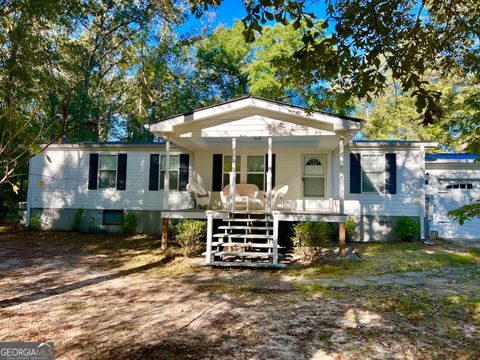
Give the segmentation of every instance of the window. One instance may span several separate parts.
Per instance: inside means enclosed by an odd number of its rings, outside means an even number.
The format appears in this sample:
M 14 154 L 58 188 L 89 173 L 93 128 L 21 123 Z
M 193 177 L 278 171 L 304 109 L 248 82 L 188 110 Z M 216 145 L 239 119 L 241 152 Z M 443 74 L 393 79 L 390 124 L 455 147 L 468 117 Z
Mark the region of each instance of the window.
M 230 182 L 230 174 L 229 174 L 232 170 L 232 156 L 228 155 L 224 155 L 223 158 L 223 186 L 228 185 Z M 236 184 L 242 183 L 241 182 L 241 156 L 236 156 Z
M 450 184 L 446 186 L 446 189 L 473 189 L 473 184 L 471 183 L 456 183 L 454 184 Z
M 257 185 L 260 190 L 264 190 L 265 163 L 265 157 L 261 155 L 256 155 L 252 156 L 247 156 L 247 184 L 253 184 Z
M 303 197 L 325 197 L 325 181 L 326 157 L 319 155 L 312 156 L 303 156 Z
M 103 210 L 103 225 L 121 225 L 123 221 L 123 211 L 121 210 Z
M 385 157 L 381 154 L 362 154 L 361 158 L 362 178 L 362 192 L 367 192 L 385 193 Z
M 179 155 L 170 155 L 169 162 L 170 160 L 169 173 L 169 190 L 179 190 Z M 159 180 L 160 184 L 160 189 L 164 190 L 164 181 L 166 170 L 166 155 L 161 155 L 160 162 L 160 176 Z
M 98 188 L 116 188 L 117 168 L 117 155 L 104 155 L 100 155 L 99 174 L 99 183 Z

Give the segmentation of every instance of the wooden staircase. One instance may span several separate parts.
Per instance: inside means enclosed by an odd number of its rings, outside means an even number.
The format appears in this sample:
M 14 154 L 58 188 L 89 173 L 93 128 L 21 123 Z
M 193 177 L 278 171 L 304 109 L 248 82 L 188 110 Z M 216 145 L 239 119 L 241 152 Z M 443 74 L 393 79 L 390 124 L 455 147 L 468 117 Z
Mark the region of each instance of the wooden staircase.
M 211 235 L 210 241 L 207 239 L 206 265 L 217 266 L 262 267 L 283 267 L 286 265 L 278 263 L 279 254 L 277 241 L 274 235 L 273 219 L 271 214 L 264 211 L 237 211 L 229 213 L 228 217 L 223 219 L 223 224 L 218 227 L 218 232 L 214 234 L 209 231 Z

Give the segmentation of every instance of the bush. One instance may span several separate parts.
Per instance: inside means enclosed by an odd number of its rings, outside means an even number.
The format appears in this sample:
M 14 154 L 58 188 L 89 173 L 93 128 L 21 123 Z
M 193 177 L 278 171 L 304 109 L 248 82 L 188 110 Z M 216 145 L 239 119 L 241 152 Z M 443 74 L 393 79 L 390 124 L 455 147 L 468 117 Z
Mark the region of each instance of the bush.
M 414 220 L 410 217 L 402 216 L 398 220 L 394 228 L 394 230 L 399 240 L 404 241 L 411 241 L 420 239 L 420 225 L 419 221 Z
M 134 213 L 126 211 L 124 211 L 122 222 L 122 232 L 130 234 L 134 232 L 136 219 Z
M 352 219 L 347 219 L 345 222 L 345 224 L 346 236 L 348 240 L 357 240 L 359 236 L 359 232 L 358 230 L 357 223 Z
M 28 224 L 28 229 L 33 230 L 37 230 L 41 229 L 41 224 L 42 222 L 41 217 L 41 213 L 39 213 L 31 217 L 30 220 Z
M 300 254 L 305 261 L 312 262 L 318 261 L 322 257 L 324 248 L 330 246 L 330 237 L 332 230 L 331 225 L 325 222 L 311 222 L 307 221 L 296 224 L 293 228 L 294 232 L 294 237 L 291 238 L 296 248 L 296 252 Z
M 71 225 L 71 230 L 74 231 L 79 231 L 81 226 L 81 222 L 85 211 L 83 207 L 77 209 L 73 216 L 72 222 Z
M 202 241 L 205 239 L 206 233 L 206 224 L 204 221 L 187 219 L 181 222 L 176 225 L 176 239 L 182 248 L 185 256 L 191 256 L 199 253 L 203 249 L 204 245 Z

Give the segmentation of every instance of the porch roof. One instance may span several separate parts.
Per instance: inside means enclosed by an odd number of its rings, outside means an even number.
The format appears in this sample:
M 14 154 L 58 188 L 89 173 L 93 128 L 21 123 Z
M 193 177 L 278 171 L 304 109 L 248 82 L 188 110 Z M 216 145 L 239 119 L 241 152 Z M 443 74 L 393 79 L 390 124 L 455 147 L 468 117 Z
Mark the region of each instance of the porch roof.
M 307 144 L 318 143 L 319 137 L 353 136 L 362 127 L 362 120 L 350 117 L 311 110 L 279 102 L 252 96 L 248 96 L 213 106 L 196 110 L 190 113 L 172 117 L 146 125 L 146 128 L 157 135 L 167 137 L 175 143 L 188 148 L 214 148 L 229 144 L 231 138 L 242 138 L 250 140 L 268 137 L 277 137 L 276 144 L 292 145 L 292 137 L 296 138 L 295 142 L 299 142 Z

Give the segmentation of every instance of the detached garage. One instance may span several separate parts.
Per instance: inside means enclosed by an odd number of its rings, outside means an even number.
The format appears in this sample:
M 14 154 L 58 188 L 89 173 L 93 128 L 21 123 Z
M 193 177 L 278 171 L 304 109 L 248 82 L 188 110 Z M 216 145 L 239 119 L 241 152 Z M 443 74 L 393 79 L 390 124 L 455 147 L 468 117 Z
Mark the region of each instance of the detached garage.
M 480 239 L 480 218 L 471 219 L 462 226 L 447 214 L 451 211 L 480 198 L 480 163 L 476 163 L 475 159 L 479 156 L 474 154 L 427 154 L 425 158 L 426 162 L 426 177 L 428 184 L 426 185 L 427 203 L 427 215 L 430 232 L 436 232 L 439 237 L 449 239 L 462 238 L 469 239 L 476 238 Z

